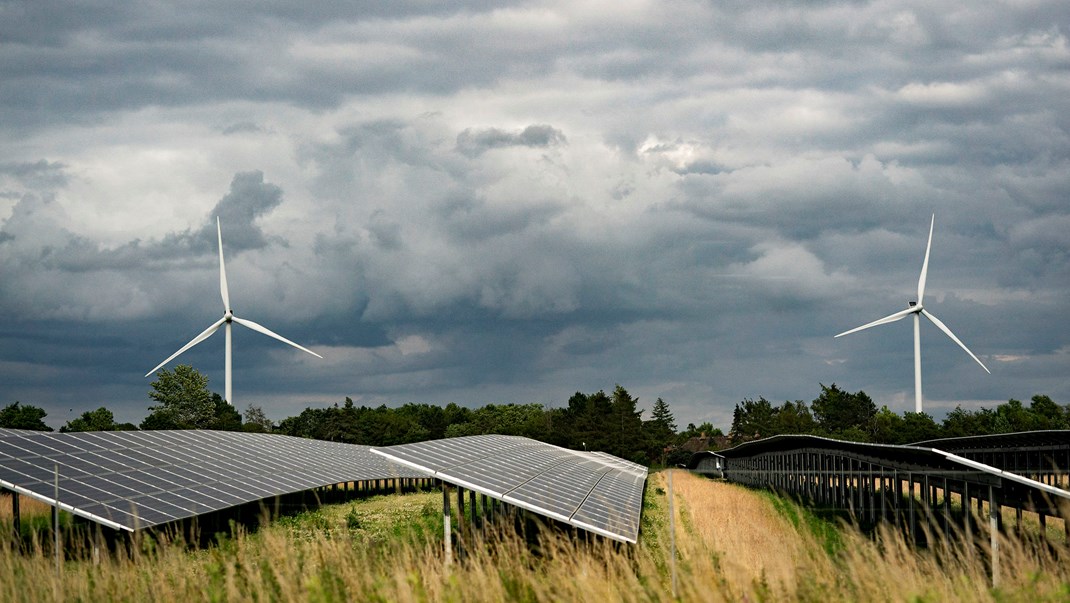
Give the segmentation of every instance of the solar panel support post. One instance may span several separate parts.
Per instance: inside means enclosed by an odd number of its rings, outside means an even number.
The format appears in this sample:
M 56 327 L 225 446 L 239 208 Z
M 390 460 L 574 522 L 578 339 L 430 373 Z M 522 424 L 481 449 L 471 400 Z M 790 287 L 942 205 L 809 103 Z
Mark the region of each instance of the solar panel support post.
M 867 493 L 867 515 L 871 523 L 876 523 L 876 480 L 872 461 L 865 464 L 867 468 L 865 479 L 865 485 Z
M 54 545 L 57 580 L 60 576 L 61 570 L 60 532 L 59 513 L 59 472 L 58 463 L 54 465 L 54 504 L 52 512 L 54 539 Z
M 469 508 L 472 509 L 472 526 L 473 532 L 478 526 L 479 517 L 476 516 L 475 507 L 475 491 L 470 489 L 469 494 Z
M 915 542 L 916 536 L 916 509 L 915 486 L 912 472 L 908 472 L 906 478 L 908 489 L 907 501 L 909 514 L 909 531 L 911 543 Z
M 972 533 L 973 529 L 972 507 L 970 498 L 968 482 L 963 480 L 962 496 L 961 500 L 963 517 L 966 551 L 969 558 L 973 557 L 973 537 Z
M 816 465 L 814 473 L 815 479 L 815 491 L 817 503 L 823 506 L 826 502 L 826 495 L 825 468 L 826 455 L 822 453 L 815 453 Z
M 845 472 L 846 459 L 842 456 L 840 456 L 837 465 L 837 472 L 839 507 L 847 511 L 850 507 L 850 502 L 847 493 L 846 473 Z
M 482 520 L 480 525 L 482 533 L 485 533 L 487 528 L 487 524 L 490 520 L 490 508 L 488 502 L 488 496 L 482 493 L 481 498 Z
M 880 518 L 881 522 L 887 522 L 887 483 L 885 475 L 885 470 L 882 464 L 879 469 L 880 490 L 879 494 L 880 498 Z
M 867 507 L 864 477 L 864 462 L 861 460 L 856 460 L 855 464 L 854 479 L 854 483 L 857 500 L 857 521 L 861 524 L 866 520 Z
M 991 559 L 991 574 L 992 584 L 995 589 L 999 584 L 999 542 L 998 517 L 1000 514 L 999 506 L 997 501 L 994 487 L 989 484 L 989 519 Z
M 458 510 L 457 529 L 457 545 L 459 558 L 463 556 L 464 546 L 464 541 L 467 535 L 465 531 L 466 526 L 465 521 L 465 504 L 464 495 L 465 491 L 463 487 L 457 486 L 457 506 Z
M 20 506 L 19 492 L 13 491 L 11 500 L 12 506 L 12 514 L 13 542 L 17 550 L 21 545 L 21 529 Z
M 444 548 L 444 562 L 447 567 L 452 566 L 452 536 L 450 510 L 449 491 L 447 483 L 440 480 L 443 497 L 443 520 L 444 536 L 443 540 Z
M 893 490 L 892 494 L 893 498 L 892 511 L 894 521 L 897 527 L 902 526 L 902 515 L 901 511 L 902 493 L 903 489 L 902 482 L 896 469 L 892 469 Z
M 932 511 L 932 507 L 934 500 L 933 490 L 930 481 L 928 471 L 922 474 L 922 480 L 923 484 L 922 489 L 922 496 L 924 503 L 924 509 L 926 526 L 931 529 L 933 520 Z

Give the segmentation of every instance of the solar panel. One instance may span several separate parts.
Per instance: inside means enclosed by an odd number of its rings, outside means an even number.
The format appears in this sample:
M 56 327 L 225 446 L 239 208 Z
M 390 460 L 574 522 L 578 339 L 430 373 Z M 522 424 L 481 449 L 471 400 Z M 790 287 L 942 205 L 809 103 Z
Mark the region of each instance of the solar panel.
M 29 433 L 41 433 L 36 431 L 30 430 L 17 429 L 7 428 L 0 428 L 0 438 L 5 437 L 12 435 L 17 435 Z
M 429 477 L 426 473 L 390 463 L 381 456 L 370 453 L 369 447 L 268 434 L 193 430 L 175 431 L 51 433 L 8 430 L 0 434 L 0 486 L 54 505 L 55 469 L 59 470 L 59 506 L 74 514 L 116 529 L 136 530 L 268 498 L 340 483 L 381 479 Z
M 637 540 L 647 468 L 604 453 L 575 451 L 517 436 L 482 435 L 376 448 L 371 450 L 394 462 L 427 472 L 444 481 L 616 540 L 633 543 Z

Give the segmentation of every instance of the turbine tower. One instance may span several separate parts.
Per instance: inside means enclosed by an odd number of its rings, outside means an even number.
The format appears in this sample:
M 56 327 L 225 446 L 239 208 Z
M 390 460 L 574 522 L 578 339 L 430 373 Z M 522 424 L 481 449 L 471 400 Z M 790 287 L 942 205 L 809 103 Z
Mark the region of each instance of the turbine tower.
M 217 215 L 217 231 L 219 254 L 220 276 L 220 289 L 225 312 L 222 317 L 193 339 L 146 374 L 147 377 L 187 350 L 208 338 L 222 326 L 225 326 L 225 400 L 233 406 L 232 393 L 232 345 L 231 326 L 234 322 L 273 338 L 322 359 L 322 356 L 294 342 L 279 335 L 257 323 L 234 315 L 231 308 L 228 290 L 222 246 L 221 229 L 220 222 Z
M 944 323 L 924 308 L 922 301 L 925 289 L 935 216 L 934 213 L 930 225 L 929 237 L 917 289 L 917 301 L 908 302 L 910 307 L 880 319 L 841 333 L 834 337 L 839 337 L 876 326 L 898 321 L 913 314 L 915 393 L 915 412 L 921 413 L 923 405 L 921 373 L 920 316 L 923 315 L 933 323 L 977 362 L 984 370 L 990 374 L 989 370 Z

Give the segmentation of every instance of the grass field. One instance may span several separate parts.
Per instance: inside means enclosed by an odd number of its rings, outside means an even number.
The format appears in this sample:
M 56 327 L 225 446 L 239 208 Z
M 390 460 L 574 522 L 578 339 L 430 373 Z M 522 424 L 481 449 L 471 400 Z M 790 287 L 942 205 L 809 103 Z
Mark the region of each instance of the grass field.
M 329 506 L 276 521 L 251 534 L 240 530 L 211 547 L 193 550 L 176 543 L 143 542 L 127 555 L 103 555 L 97 564 L 73 550 L 59 569 L 43 547 L 19 554 L 6 547 L 0 554 L 0 601 L 788 601 L 1066 601 L 1070 596 L 1070 567 L 1064 542 L 1038 547 L 1016 541 L 1001 542 L 1001 586 L 992 589 L 985 551 L 940 546 L 918 552 L 892 532 L 866 536 L 851 528 L 827 521 L 780 497 L 678 472 L 674 472 L 677 597 L 673 597 L 666 474 L 653 473 L 647 486 L 640 545 L 628 546 L 580 538 L 558 531 L 541 531 L 536 545 L 510 531 L 491 531 L 449 567 L 442 560 L 441 493 L 393 495 Z

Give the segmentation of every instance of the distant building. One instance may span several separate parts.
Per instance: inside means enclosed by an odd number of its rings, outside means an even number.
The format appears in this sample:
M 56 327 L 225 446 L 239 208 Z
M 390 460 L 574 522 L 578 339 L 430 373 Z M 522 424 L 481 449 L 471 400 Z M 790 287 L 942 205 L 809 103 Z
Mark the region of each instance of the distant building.
M 725 459 L 722 455 L 712 451 L 702 451 L 694 453 L 686 466 L 691 471 L 713 477 L 724 478 Z

